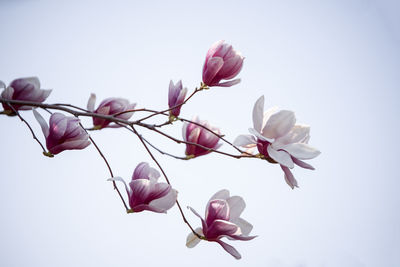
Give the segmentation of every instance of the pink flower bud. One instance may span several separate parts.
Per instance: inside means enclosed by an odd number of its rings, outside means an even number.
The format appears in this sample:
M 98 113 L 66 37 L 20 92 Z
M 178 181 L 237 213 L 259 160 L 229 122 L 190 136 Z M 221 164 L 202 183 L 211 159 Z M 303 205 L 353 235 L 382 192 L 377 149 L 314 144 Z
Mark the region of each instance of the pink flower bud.
M 59 153 L 65 150 L 78 150 L 83 149 L 90 145 L 89 136 L 83 128 L 79 125 L 80 119 L 73 117 L 68 117 L 60 113 L 54 113 L 50 116 L 49 127 L 41 115 L 35 110 L 33 110 L 35 116 L 41 127 L 43 132 L 46 139 L 46 146 L 50 153 L 54 155 Z
M 27 78 L 21 78 L 13 80 L 7 88 L 1 93 L 1 97 L 5 99 L 14 100 L 29 101 L 33 102 L 42 103 L 48 97 L 52 90 L 46 90 L 40 89 L 40 83 L 38 77 L 29 77 Z M 15 110 L 29 110 L 33 107 L 18 105 L 12 105 Z M 13 113 L 11 107 L 3 103 L 3 107 L 5 111 L 9 111 L 9 113 Z
M 229 87 L 239 83 L 241 79 L 237 79 L 221 83 L 219 82 L 222 80 L 227 80 L 232 79 L 237 76 L 241 69 L 243 65 L 244 57 L 240 55 L 240 53 L 233 49 L 231 45 L 225 43 L 221 40 L 212 45 L 212 47 L 208 50 L 203 68 L 203 81 L 206 85 L 210 86 L 218 86 Z
M 137 103 L 129 103 L 128 99 L 118 98 L 108 98 L 102 101 L 99 106 L 95 111 L 94 108 L 95 103 L 96 99 L 96 94 L 92 94 L 88 101 L 87 109 L 92 112 L 104 115 L 111 115 L 130 110 L 134 109 Z M 95 128 L 100 129 L 107 127 L 111 122 L 111 121 L 105 119 L 93 117 L 93 123 Z M 127 120 L 133 115 L 133 112 L 126 112 L 115 117 L 122 119 Z M 116 126 L 108 126 L 111 127 L 118 127 Z
M 174 116 L 175 117 L 179 116 L 181 107 L 180 105 L 184 102 L 186 94 L 187 94 L 187 88 L 183 88 L 182 86 L 182 82 L 178 81 L 174 86 L 174 84 L 171 79 L 170 83 L 169 88 L 168 102 L 169 108 L 174 108 L 172 107 L 179 106 L 169 111 L 170 112 L 170 116 Z
M 129 212 L 140 212 L 146 210 L 160 213 L 164 213 L 175 204 L 177 197 L 177 191 L 168 184 L 164 183 L 160 183 L 157 181 L 160 176 L 159 172 L 155 169 L 150 167 L 148 163 L 144 162 L 138 164 L 134 171 L 129 187 L 121 177 L 114 177 L 108 180 L 113 181 L 120 181 L 124 183 L 129 199 L 129 205 L 131 209 Z
M 194 231 L 200 235 L 203 235 L 207 241 L 217 242 L 230 254 L 237 259 L 241 259 L 241 256 L 235 248 L 220 240 L 224 237 L 226 237 L 232 240 L 241 240 L 246 241 L 254 238 L 257 236 L 249 236 L 253 226 L 242 218 L 240 216 L 246 206 L 244 200 L 238 196 L 234 196 L 230 197 L 229 191 L 225 189 L 218 192 L 212 196 L 207 205 L 204 220 L 193 208 L 189 207 L 193 213 L 201 219 L 202 223 L 202 228 L 198 228 Z M 201 241 L 198 237 L 192 233 L 190 233 L 187 238 L 186 246 L 191 248 L 197 245 Z
M 204 147 L 216 150 L 223 144 L 218 144 L 219 138 L 220 132 L 218 128 L 212 126 L 206 121 L 200 121 L 196 116 L 192 121 L 198 124 L 184 122 L 183 127 L 183 137 L 184 141 L 193 143 L 198 144 Z M 186 144 L 186 149 L 185 153 L 187 156 L 196 157 L 200 156 L 205 155 L 211 152 L 210 150 L 197 146 L 193 144 Z M 196 124 L 204 126 L 204 128 Z M 212 133 L 212 132 L 216 133 L 216 135 Z M 206 128 L 210 130 L 206 130 Z

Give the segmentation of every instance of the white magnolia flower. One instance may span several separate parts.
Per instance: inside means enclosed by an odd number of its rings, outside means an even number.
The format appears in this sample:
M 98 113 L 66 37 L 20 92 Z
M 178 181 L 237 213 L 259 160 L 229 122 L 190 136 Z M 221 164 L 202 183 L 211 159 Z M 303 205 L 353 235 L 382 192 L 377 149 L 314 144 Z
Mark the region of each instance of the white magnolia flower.
M 291 188 L 298 187 L 297 182 L 290 169 L 294 168 L 295 164 L 303 168 L 314 170 L 312 166 L 302 161 L 314 158 L 321 152 L 307 144 L 310 138 L 310 127 L 305 125 L 296 125 L 296 119 L 293 111 L 285 110 L 279 110 L 275 107 L 271 108 L 264 112 L 264 96 L 261 96 L 256 102 L 253 109 L 253 128 L 249 128 L 249 132 L 253 135 L 241 135 L 236 138 L 234 142 L 235 145 L 250 148 L 256 147 L 261 155 L 271 163 L 279 163 L 285 174 L 285 179 Z

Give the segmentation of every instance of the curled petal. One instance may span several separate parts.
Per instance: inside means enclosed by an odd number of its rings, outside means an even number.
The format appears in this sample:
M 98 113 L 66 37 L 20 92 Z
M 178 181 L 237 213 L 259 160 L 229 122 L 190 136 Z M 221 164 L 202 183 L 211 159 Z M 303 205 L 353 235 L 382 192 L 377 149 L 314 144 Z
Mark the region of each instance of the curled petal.
M 236 79 L 229 81 L 216 84 L 215 86 L 224 87 L 230 87 L 234 85 L 239 84 L 241 81 L 241 79 Z
M 123 183 L 125 187 L 126 191 L 128 195 L 129 198 L 131 194 L 131 193 L 126 183 L 122 177 L 113 177 L 106 180 L 109 181 L 118 181 Z
M 217 240 L 216 242 L 221 245 L 224 250 L 230 254 L 236 259 L 238 260 L 241 259 L 241 256 L 239 252 L 232 246 L 220 240 Z
M 214 84 L 213 80 L 222 67 L 224 63 L 224 60 L 220 57 L 212 57 L 207 61 L 205 70 L 203 73 L 203 82 L 208 85 L 210 86 L 214 85 Z
M 282 170 L 283 170 L 285 175 L 284 176 L 285 180 L 289 186 L 293 189 L 295 188 L 293 187 L 298 187 L 297 181 L 294 177 L 292 173 L 289 168 L 286 167 L 281 165 Z
M 191 207 L 189 205 L 188 207 L 195 215 L 201 219 L 202 224 L 203 232 L 208 230 L 206 229 L 208 228 L 206 223 L 204 219 L 200 216 L 198 212 Z
M 307 163 L 296 158 L 292 157 L 293 162 L 300 167 L 307 169 L 314 170 L 316 169 L 311 165 Z
M 187 236 L 186 242 L 186 246 L 189 248 L 192 248 L 196 246 L 201 240 L 192 232 Z M 203 233 L 202 228 L 199 227 L 195 229 L 195 232 L 201 236 L 203 235 Z
M 216 220 L 224 220 L 228 221 L 229 219 L 230 212 L 230 208 L 228 204 L 225 200 L 217 199 L 211 201 L 208 205 L 206 209 L 206 213 L 205 217 L 207 225 L 209 225 Z
M 38 122 L 41 127 L 43 133 L 46 138 L 49 134 L 49 128 L 46 121 L 44 119 L 40 114 L 40 113 L 37 112 L 36 109 L 31 110 L 33 111 L 34 116 Z
M 254 130 L 258 132 L 259 133 L 261 132 L 263 121 L 264 103 L 264 96 L 261 96 L 256 102 L 253 108 L 252 119 L 253 117 L 253 124 Z

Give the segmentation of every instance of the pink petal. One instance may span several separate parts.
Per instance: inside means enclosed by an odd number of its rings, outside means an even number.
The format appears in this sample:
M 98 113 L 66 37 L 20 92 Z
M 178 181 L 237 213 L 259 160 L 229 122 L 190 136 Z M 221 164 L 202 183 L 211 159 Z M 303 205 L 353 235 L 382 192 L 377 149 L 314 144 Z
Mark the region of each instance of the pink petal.
M 216 242 L 220 244 L 224 250 L 230 254 L 236 259 L 238 260 L 241 259 L 241 256 L 239 252 L 232 246 L 220 240 L 216 240 Z
M 315 170 L 315 168 L 311 165 L 307 163 L 296 158 L 292 157 L 293 162 L 297 165 L 301 167 L 306 169 Z
M 228 82 L 219 83 L 213 86 L 226 87 L 230 87 L 234 85 L 239 84 L 241 81 L 241 79 L 234 79 L 236 80 L 226 81 Z
M 281 165 L 282 170 L 283 170 L 285 175 L 284 176 L 285 180 L 289 186 L 293 189 L 295 188 L 293 187 L 298 187 L 298 186 L 297 182 L 289 168 L 286 167 Z
M 150 202 L 149 205 L 158 209 L 167 211 L 168 210 L 173 207 L 176 202 L 177 198 L 177 192 L 175 189 L 171 189 L 168 194 L 163 197 L 156 199 Z
M 216 199 L 211 201 L 208 205 L 206 209 L 206 213 L 205 218 L 207 225 L 211 225 L 215 220 L 221 220 L 228 221 L 229 219 L 230 209 L 228 204 L 225 200 L 217 199 Z
M 222 67 L 224 63 L 223 59 L 220 57 L 213 57 L 208 60 L 207 65 L 204 72 L 203 73 L 203 82 L 208 85 L 211 86 L 212 86 L 214 82 L 213 81 L 214 77 L 216 76 L 218 72 Z

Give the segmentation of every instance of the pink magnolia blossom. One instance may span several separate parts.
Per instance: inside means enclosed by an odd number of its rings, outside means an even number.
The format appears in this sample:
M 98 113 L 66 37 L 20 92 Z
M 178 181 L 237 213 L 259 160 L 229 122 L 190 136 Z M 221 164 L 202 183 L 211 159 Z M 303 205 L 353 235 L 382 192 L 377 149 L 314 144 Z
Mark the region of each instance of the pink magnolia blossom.
M 129 103 L 128 99 L 118 98 L 108 98 L 103 100 L 95 111 L 94 107 L 96 100 L 96 95 L 92 93 L 88 101 L 87 108 L 90 111 L 99 114 L 107 115 L 111 115 L 130 110 L 134 109 L 137 103 Z M 101 129 L 107 127 L 118 127 L 117 125 L 109 126 L 111 121 L 105 119 L 93 117 L 93 124 L 96 129 Z M 115 116 L 121 119 L 127 120 L 131 118 L 134 112 L 128 112 Z
M 245 220 L 240 217 L 241 214 L 246 207 L 244 200 L 238 196 L 231 196 L 228 190 L 224 189 L 213 195 L 206 206 L 205 219 L 202 218 L 193 208 L 189 207 L 192 212 L 201 219 L 202 227 L 197 228 L 195 232 L 204 237 L 207 241 L 218 242 L 227 252 L 237 259 L 241 259 L 241 256 L 237 250 L 232 246 L 226 243 L 221 240 L 224 236 L 231 240 L 251 240 L 257 236 L 249 236 L 253 226 Z M 201 240 L 194 233 L 190 233 L 187 238 L 186 246 L 192 248 L 198 244 Z
M 229 79 L 233 79 L 240 72 L 243 65 L 244 57 L 240 53 L 233 49 L 231 45 L 224 43 L 224 39 L 213 44 L 209 50 L 208 50 L 203 68 L 203 82 L 208 86 L 216 86 L 229 87 L 239 83 L 240 79 L 231 80 Z M 221 80 L 229 80 L 221 83 Z
M 184 102 L 186 94 L 187 94 L 187 88 L 183 88 L 181 80 L 179 81 L 174 85 L 174 84 L 171 79 L 169 86 L 169 90 L 168 101 L 169 108 L 174 108 L 172 107 L 179 106 L 169 111 L 170 112 L 170 116 L 175 117 L 179 116 L 181 107 L 180 105 Z
M 40 89 L 40 83 L 38 77 L 29 77 L 27 78 L 21 78 L 13 80 L 7 88 L 6 88 L 4 83 L 0 82 L 0 85 L 6 89 L 2 92 L 1 97 L 5 99 L 14 100 L 29 101 L 33 102 L 42 103 L 48 97 L 52 90 L 46 90 Z M 19 105 L 13 105 L 15 110 L 29 110 L 33 107 Z M 13 111 L 11 107 L 3 103 L 3 109 L 12 115 Z
M 166 183 L 161 183 L 157 181 L 160 176 L 159 172 L 155 169 L 150 167 L 148 163 L 144 162 L 138 164 L 134 171 L 129 187 L 121 177 L 115 177 L 108 179 L 111 181 L 120 181 L 124 183 L 129 199 L 130 212 L 140 212 L 146 210 L 160 213 L 164 213 L 175 204 L 177 197 L 177 191 L 168 184 Z
M 185 122 L 182 129 L 182 133 L 184 141 L 198 144 L 205 147 L 216 150 L 223 144 L 218 143 L 220 138 L 211 132 L 200 126 L 193 123 L 189 123 Z M 193 144 L 186 144 L 186 149 L 185 153 L 187 156 L 194 157 L 205 155 L 211 152 L 210 150 L 197 146 Z M 219 129 L 210 125 L 207 121 L 202 121 L 195 117 L 192 121 L 204 126 L 218 135 L 220 135 Z
M 261 155 L 271 163 L 279 163 L 284 173 L 285 180 L 291 188 L 298 187 L 297 182 L 290 169 L 294 168 L 295 164 L 303 168 L 314 170 L 312 166 L 302 161 L 317 157 L 321 152 L 307 144 L 310 138 L 310 127 L 305 125 L 295 125 L 296 121 L 294 112 L 286 110 L 278 110 L 276 107 L 269 109 L 264 113 L 264 96 L 261 96 L 256 102 L 253 109 L 253 128 L 248 129 L 252 135 L 239 135 L 234 142 L 235 145 L 250 148 L 256 147 Z
M 46 139 L 46 146 L 50 153 L 54 155 L 59 153 L 65 150 L 78 150 L 83 149 L 90 145 L 89 136 L 83 128 L 79 125 L 80 119 L 73 117 L 68 117 L 60 113 L 54 113 L 50 116 L 49 127 L 46 122 L 40 114 L 35 110 L 33 110 L 35 117 L 39 123 L 42 129 L 44 135 Z

